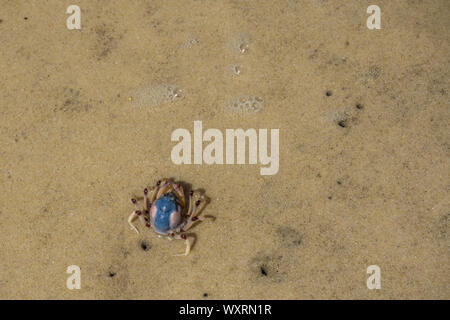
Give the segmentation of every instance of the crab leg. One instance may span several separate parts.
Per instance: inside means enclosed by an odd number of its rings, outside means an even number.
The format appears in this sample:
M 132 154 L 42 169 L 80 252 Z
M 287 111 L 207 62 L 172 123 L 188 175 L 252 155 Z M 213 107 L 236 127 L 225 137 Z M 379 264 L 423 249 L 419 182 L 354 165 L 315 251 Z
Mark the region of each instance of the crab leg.
M 133 198 L 134 199 L 131 199 L 132 202 L 135 206 L 136 210 L 129 216 L 128 221 L 128 222 L 132 229 L 139 233 L 138 229 L 131 223 L 138 217 L 140 221 L 143 226 L 150 227 L 149 219 L 144 216 L 146 215 L 141 213 L 143 212 L 139 210 L 137 204 L 137 200 Z
M 165 183 L 164 183 L 160 189 L 157 194 L 157 198 L 160 198 L 162 195 L 170 190 L 171 187 L 172 189 L 172 183 L 168 181 L 164 180 Z
M 135 233 L 139 233 L 139 231 L 133 223 L 134 220 L 136 220 L 136 216 L 137 218 L 138 216 L 139 220 L 144 227 L 150 228 L 150 223 L 148 219 L 142 214 L 142 211 L 136 210 L 132 212 L 128 218 L 128 223 L 133 230 L 137 232 Z
M 131 229 L 135 231 L 139 234 L 139 233 L 138 229 L 134 226 L 132 222 L 136 219 L 137 216 L 136 211 L 133 211 L 129 217 L 128 220 L 128 224 L 130 225 Z
M 184 240 L 186 246 L 185 253 L 181 254 L 177 254 L 174 256 L 185 256 L 189 255 L 191 246 L 189 240 L 188 240 L 186 235 L 184 234 L 174 234 L 172 235 L 173 239 L 180 240 Z
M 185 206 L 185 197 L 183 188 L 178 184 L 174 184 L 174 189 L 177 195 L 180 202 L 181 207 L 184 208 Z
M 189 217 L 182 228 L 183 231 L 185 231 L 189 230 L 196 221 L 203 221 L 203 219 L 199 217 L 196 216 L 198 207 L 199 207 L 201 202 L 202 201 L 198 200 L 194 203 L 191 213 L 192 201 L 190 201 L 190 210 L 188 211 L 189 215 L 188 214 Z
M 189 207 L 187 213 L 187 217 L 190 217 L 192 213 L 193 201 L 193 199 L 194 191 L 191 190 L 189 194 Z
M 136 226 L 133 225 L 133 221 L 138 217 L 142 225 L 149 227 L 150 225 L 144 216 L 143 216 L 141 211 L 137 210 L 136 210 L 132 212 L 128 219 L 128 223 L 132 229 L 133 230 L 137 232 L 139 235 L 139 231 Z
M 148 190 L 146 187 L 144 190 L 144 209 L 146 213 L 149 209 L 148 204 Z
M 187 217 L 193 217 L 197 215 L 199 211 L 198 209 L 200 206 L 200 202 L 201 204 L 203 199 L 204 201 L 204 196 L 202 195 L 199 196 L 200 199 L 194 202 L 193 200 L 196 193 L 195 192 L 191 190 L 189 196 L 189 208 L 187 212 Z
M 154 200 L 155 202 L 157 192 L 159 188 L 158 184 L 157 186 L 155 186 L 152 190 L 152 195 L 150 203 L 150 205 L 153 204 Z
M 166 184 L 167 180 L 168 179 L 164 179 L 162 180 L 158 180 L 156 184 L 152 189 L 152 195 L 150 203 L 153 203 L 156 198 L 158 191 L 161 187 L 162 186 Z

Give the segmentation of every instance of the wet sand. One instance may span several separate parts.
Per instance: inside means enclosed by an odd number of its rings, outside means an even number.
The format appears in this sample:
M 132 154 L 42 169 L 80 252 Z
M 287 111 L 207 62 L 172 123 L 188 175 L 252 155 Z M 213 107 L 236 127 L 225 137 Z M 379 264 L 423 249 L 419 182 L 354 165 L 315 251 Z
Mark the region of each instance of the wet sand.
M 52 0 L 44 3 L 0 0 L 0 274 L 0 299 L 342 299 L 449 299 L 448 252 L 449 180 L 449 49 L 450 5 L 447 0 L 409 1 L 234 1 L 77 1 L 82 11 L 81 30 L 66 29 L 68 2 Z M 175 165 L 171 159 L 171 132 L 180 127 L 192 132 L 194 120 L 201 120 L 205 129 L 254 128 L 280 129 L 278 174 L 260 176 L 260 165 Z M 205 190 L 211 201 L 202 214 L 215 216 L 193 227 L 197 239 L 189 257 L 173 257 L 184 250 L 183 242 L 160 239 L 150 230 L 137 235 L 126 223 L 133 208 L 129 199 L 165 176 Z M 368 30 L 366 9 L 371 3 L 381 6 L 382 30 Z M 366 285 L 368 265 L 381 267 L 381 290 L 369 290 Z M 68 265 L 81 267 L 81 290 L 67 290 Z M 262 102 L 254 109 L 234 110 L 229 106 L 243 97 Z

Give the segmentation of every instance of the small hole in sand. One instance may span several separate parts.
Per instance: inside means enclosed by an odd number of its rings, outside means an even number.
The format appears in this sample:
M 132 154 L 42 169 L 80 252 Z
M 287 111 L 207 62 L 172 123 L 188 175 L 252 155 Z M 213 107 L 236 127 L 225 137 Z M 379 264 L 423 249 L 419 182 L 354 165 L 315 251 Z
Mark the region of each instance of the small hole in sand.
M 261 266 L 260 269 L 261 273 L 263 276 L 267 276 L 267 272 L 264 266 Z
M 151 246 L 145 241 L 141 241 L 140 244 L 140 246 L 143 251 L 147 251 L 149 250 Z
M 338 125 L 343 128 L 345 128 L 347 126 L 346 121 L 347 120 L 342 120 L 338 122 Z

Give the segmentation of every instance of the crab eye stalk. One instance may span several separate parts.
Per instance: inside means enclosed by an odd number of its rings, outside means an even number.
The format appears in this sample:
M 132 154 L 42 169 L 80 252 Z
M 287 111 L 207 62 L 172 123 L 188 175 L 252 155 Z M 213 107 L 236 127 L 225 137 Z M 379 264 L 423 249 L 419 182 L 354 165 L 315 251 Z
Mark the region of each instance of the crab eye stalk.
M 132 197 L 131 202 L 134 204 L 138 203 L 137 202 L 137 200 L 133 198 Z

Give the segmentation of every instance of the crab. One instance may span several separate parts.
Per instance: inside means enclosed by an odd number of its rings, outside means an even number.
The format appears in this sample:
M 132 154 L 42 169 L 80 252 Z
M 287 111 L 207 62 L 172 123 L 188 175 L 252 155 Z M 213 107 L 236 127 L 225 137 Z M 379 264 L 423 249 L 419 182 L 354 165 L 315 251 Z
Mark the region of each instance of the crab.
M 182 186 L 167 179 L 163 179 L 158 181 L 151 191 L 151 196 L 149 196 L 149 191 L 146 187 L 144 190 L 144 201 L 143 210 L 139 209 L 136 198 L 132 198 L 131 201 L 134 205 L 135 209 L 128 218 L 128 224 L 132 227 L 130 228 L 139 234 L 139 230 L 132 222 L 138 218 L 144 227 L 153 229 L 160 237 L 164 236 L 171 240 L 184 240 L 186 247 L 184 254 L 175 254 L 178 256 L 186 256 L 190 253 L 191 247 L 188 237 L 185 232 L 189 230 L 196 221 L 203 221 L 203 219 L 197 216 L 202 200 L 203 196 L 200 196 L 198 192 L 190 191 L 188 201 L 188 207 L 186 211 L 187 206 L 185 194 Z M 198 197 L 198 201 L 193 199 Z

